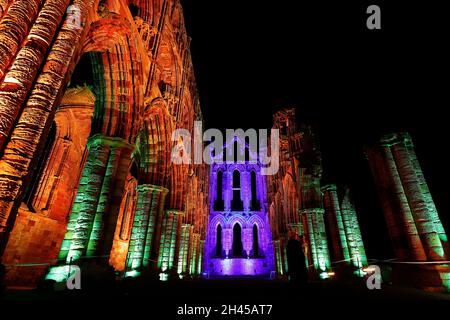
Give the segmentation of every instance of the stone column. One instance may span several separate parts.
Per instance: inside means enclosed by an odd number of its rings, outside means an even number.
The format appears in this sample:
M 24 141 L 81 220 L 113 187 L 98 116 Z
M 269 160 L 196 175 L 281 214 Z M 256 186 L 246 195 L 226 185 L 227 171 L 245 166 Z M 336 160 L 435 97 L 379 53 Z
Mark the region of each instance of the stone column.
M 302 209 L 302 214 L 306 215 L 307 225 L 307 234 L 308 234 L 311 252 L 314 268 L 319 272 L 325 272 L 329 269 L 331 264 L 329 255 L 327 239 L 326 235 L 324 219 L 323 220 L 324 210 L 320 208 Z
M 225 252 L 226 257 L 230 257 L 232 253 L 232 248 L 233 230 L 232 231 L 231 227 L 224 227 L 223 225 L 222 233 L 222 237 L 223 249 Z
M 28 94 L 28 100 L 23 107 L 19 119 L 13 119 L 5 114 L 0 114 L 1 122 L 5 124 L 0 130 L 0 144 L 3 149 L 3 155 L 0 161 L 0 255 L 6 243 L 9 231 L 12 226 L 13 220 L 10 216 L 20 204 L 21 199 L 20 195 L 24 188 L 24 181 L 32 169 L 33 163 L 40 145 L 48 132 L 52 117 L 56 111 L 57 104 L 67 79 L 66 75 L 76 54 L 81 46 L 84 28 L 74 28 L 72 22 L 74 18 L 71 12 L 66 17 L 53 43 L 43 67 L 42 72 L 33 83 L 33 87 Z M 3 39 L 9 39 L 8 43 L 4 44 L 0 50 L 0 80 L 4 73 L 3 68 L 8 66 L 14 53 L 25 36 L 20 29 L 16 29 L 18 37 L 8 37 L 5 33 L 11 33 L 11 23 L 17 26 L 22 26 L 26 31 L 37 13 L 38 8 L 42 1 L 19 0 L 13 3 L 2 20 L 3 29 L 0 24 L 0 39 L 3 32 Z M 75 1 L 80 7 L 80 21 L 84 24 L 87 18 L 86 2 Z M 12 89 L 18 89 L 19 81 L 11 78 Z M 0 110 L 7 109 L 12 105 L 0 106 Z M 28 12 L 24 16 L 22 12 Z
M 280 240 L 274 240 L 273 242 L 274 248 L 274 252 L 276 263 L 276 268 L 277 272 L 279 275 L 283 275 L 284 273 L 282 262 L 281 251 Z
M 199 256 L 200 252 L 199 253 L 200 238 L 200 234 L 194 232 L 192 235 L 191 248 L 192 248 L 191 252 L 189 272 L 191 276 L 196 276 L 197 274 L 197 268 Z
M 242 237 L 243 249 L 245 253 L 245 256 L 250 256 L 251 253 L 253 249 L 253 231 L 252 226 L 242 226 Z
M 204 240 L 200 240 L 199 243 L 199 250 L 197 268 L 197 275 L 201 275 L 203 271 L 204 260 L 205 250 L 205 242 Z
M 328 185 L 321 188 L 324 195 L 324 204 L 325 210 L 326 220 L 330 234 L 331 242 L 331 247 L 333 252 L 334 262 L 339 261 L 346 260 L 346 264 L 350 264 L 350 257 L 348 245 L 343 222 L 342 215 L 339 204 L 336 185 Z
M 188 270 L 187 267 L 187 263 L 189 255 L 189 247 L 191 231 L 191 225 L 187 224 L 182 224 L 181 236 L 179 254 L 178 262 L 178 266 L 177 270 L 178 274 L 187 274 Z
M 142 268 L 150 265 L 150 261 L 156 267 L 157 254 L 159 245 L 159 238 L 161 219 L 163 208 L 168 189 L 158 186 L 145 184 L 147 185 L 139 185 L 137 188 L 138 197 L 136 209 L 130 241 L 126 264 L 127 268 L 127 274 L 132 275 L 140 272 Z
M 109 159 L 107 164 L 103 181 L 98 199 L 97 207 L 92 225 L 89 229 L 91 230 L 90 233 L 89 240 L 86 252 L 86 256 L 95 256 L 98 252 L 98 246 L 100 245 L 100 241 L 107 213 L 109 213 L 111 200 L 114 187 L 114 179 L 116 175 L 116 172 L 119 166 L 121 149 L 115 148 L 110 150 Z
M 367 151 L 369 162 L 377 187 L 391 239 L 393 243 L 395 253 L 397 258 L 402 259 L 411 259 L 417 261 L 422 261 L 426 260 L 426 255 L 417 230 L 397 169 L 396 164 L 389 146 L 384 144 L 372 148 Z
M 14 0 L 0 0 L 0 20 L 6 14 L 9 8 L 13 1 Z
M 6 16 L 4 21 L 0 24 L 0 39 L 5 45 L 0 46 L 0 80 L 4 75 L 4 80 L 0 88 L 0 118 L 4 119 L 0 123 L 0 151 L 6 139 L 11 130 L 23 104 L 32 86 L 39 69 L 44 61 L 52 41 L 53 36 L 61 22 L 66 9 L 69 4 L 69 0 L 52 0 L 46 1 L 39 13 L 32 27 L 31 26 L 43 1 L 41 0 L 25 0 L 14 2 Z M 2 38 L 2 33 L 8 29 L 9 36 Z M 12 64 L 5 75 L 4 72 L 11 61 Z M 13 62 L 13 58 L 20 45 L 21 47 Z M 17 30 L 19 25 L 25 29 Z M 21 41 L 28 35 L 28 36 L 24 42 Z M 19 8 L 24 11 L 19 13 Z M 31 27 L 29 34 L 27 31 Z M 22 14 L 26 11 L 26 15 Z M 10 36 L 14 33 L 14 37 Z
M 188 241 L 186 242 L 188 243 L 187 247 L 186 260 L 182 263 L 184 263 L 183 267 L 185 268 L 185 272 L 186 276 L 189 276 L 190 272 L 190 265 L 192 254 L 193 256 L 192 247 L 193 235 L 194 227 L 193 225 L 189 225 Z
M 158 262 L 158 268 L 163 272 L 174 270 L 177 264 L 178 260 L 178 255 L 180 242 L 182 217 L 184 216 L 184 212 L 177 210 L 165 210 L 164 217 L 162 225 L 162 229 Z
M 114 201 L 116 191 L 122 195 L 124 178 L 117 175 L 118 168 L 122 160 L 129 164 L 133 147 L 122 139 L 105 137 L 100 135 L 95 135 L 89 139 L 88 144 L 89 155 L 84 169 L 75 201 L 70 218 L 70 223 L 60 253 L 60 258 L 66 258 L 67 263 L 73 263 L 83 256 L 93 256 L 101 254 L 109 255 L 109 251 L 103 252 L 98 251 L 99 244 L 102 243 L 102 247 L 111 249 L 113 236 L 105 237 L 107 232 L 114 233 L 109 228 L 105 228 L 105 221 L 112 220 L 116 223 L 119 207 L 111 205 Z M 105 238 L 111 242 L 106 245 Z
M 433 202 L 430 197 L 426 200 L 426 190 L 422 190 L 422 186 L 425 182 L 421 170 L 416 157 L 414 155 L 414 160 L 410 157 L 412 147 L 412 143 L 410 139 L 409 135 L 398 135 L 399 141 L 392 142 L 391 150 L 397 165 L 397 169 L 410 207 L 415 221 L 416 226 L 428 259 L 437 261 L 446 259 L 444 249 L 440 240 L 439 233 L 443 229 L 439 219 L 436 220 L 437 214 Z M 417 172 L 418 170 L 421 177 L 420 182 Z M 436 221 L 440 226 L 436 229 Z M 411 146 L 408 149 L 407 145 Z
M 117 149 L 117 155 L 121 154 L 117 160 L 117 166 L 115 172 L 115 177 L 112 192 L 109 196 L 109 204 L 104 205 L 105 209 L 108 214 L 102 218 L 102 222 L 101 239 L 98 247 L 97 254 L 101 256 L 109 256 L 111 252 L 114 240 L 114 236 L 119 216 L 122 199 L 125 191 L 126 180 L 128 175 L 132 158 L 131 154 L 134 149 L 135 148 L 128 144 Z
M 359 225 L 359 224 L 354 206 L 350 198 L 349 190 L 347 190 L 343 200 L 342 199 L 341 208 L 343 224 L 345 229 L 345 237 L 346 237 L 351 260 L 351 264 L 355 267 L 360 269 L 364 266 L 367 266 L 367 259 Z
M 5 72 L 28 34 L 37 16 L 41 6 L 44 1 L 42 0 L 16 0 L 5 5 L 10 5 L 8 10 L 2 18 L 0 22 L 0 37 L 3 44 L 0 48 L 0 79 L 4 78 Z
M 448 239 L 444 228 L 438 214 L 437 209 L 431 195 L 429 188 L 427 184 L 420 165 L 413 147 L 412 142 L 407 146 L 409 151 L 410 159 L 413 164 L 420 186 L 420 190 L 422 190 L 423 196 L 425 199 L 427 205 L 430 218 L 434 226 L 435 230 L 438 234 L 443 247 L 446 254 L 446 259 L 448 260 L 450 256 L 450 249 L 448 243 Z
M 397 259 L 419 261 L 445 261 L 448 257 L 448 241 L 427 186 L 410 138 L 407 133 L 385 135 L 377 145 L 367 149 L 367 154 L 374 178 L 377 186 Z M 394 264 L 393 269 L 393 280 L 433 290 L 449 290 L 449 268 L 447 264 Z

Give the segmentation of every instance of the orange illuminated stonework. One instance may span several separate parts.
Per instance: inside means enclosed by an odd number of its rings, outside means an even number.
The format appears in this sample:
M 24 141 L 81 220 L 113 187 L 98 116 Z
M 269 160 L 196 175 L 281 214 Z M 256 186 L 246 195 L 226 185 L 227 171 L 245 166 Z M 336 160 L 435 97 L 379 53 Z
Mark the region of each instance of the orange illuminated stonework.
M 202 270 L 202 252 L 207 218 L 208 184 L 207 167 L 173 167 L 170 160 L 172 130 L 178 128 L 193 130 L 194 121 L 202 120 L 190 52 L 190 40 L 186 33 L 182 9 L 179 1 L 110 0 L 106 1 L 82 0 L 33 0 L 15 1 L 1 0 L 0 5 L 0 232 L 1 263 L 6 267 L 6 283 L 13 286 L 36 286 L 54 266 L 76 263 L 87 268 L 92 263 L 122 272 L 141 271 L 147 266 L 156 273 L 181 274 L 186 277 L 199 275 Z M 167 227 L 176 224 L 173 230 Z

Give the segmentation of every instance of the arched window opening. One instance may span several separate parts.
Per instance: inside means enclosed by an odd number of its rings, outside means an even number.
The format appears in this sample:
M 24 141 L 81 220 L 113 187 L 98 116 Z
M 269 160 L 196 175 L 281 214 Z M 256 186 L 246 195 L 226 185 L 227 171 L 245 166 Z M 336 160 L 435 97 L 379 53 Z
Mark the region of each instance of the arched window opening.
M 223 191 L 223 173 L 220 169 L 217 174 L 217 179 L 216 200 L 214 206 L 214 210 L 218 211 L 222 211 L 224 210 Z
M 251 210 L 255 211 L 259 211 L 260 209 L 260 203 L 258 199 L 257 192 L 257 179 L 255 171 L 252 171 L 251 174 Z
M 221 257 L 222 255 L 222 228 L 220 224 L 217 226 L 216 241 L 216 255 L 217 257 Z
M 139 172 L 138 167 L 136 161 L 134 161 L 130 169 L 130 174 L 137 180 L 139 180 Z
M 242 236 L 242 229 L 239 223 L 236 223 L 233 228 L 233 254 L 234 257 L 242 257 L 243 255 Z
M 223 181 L 223 175 L 222 171 L 219 170 L 217 180 L 217 198 L 218 200 L 222 200 L 222 195 Z
M 233 188 L 240 188 L 240 172 L 237 170 L 236 169 L 233 173 Z
M 242 211 L 243 209 L 243 202 L 241 199 L 241 191 L 240 172 L 236 169 L 233 173 L 233 197 L 231 205 L 231 210 L 234 211 Z
M 250 157 L 250 149 L 251 145 L 250 142 L 250 138 L 251 137 L 247 136 L 245 138 L 244 153 L 245 151 L 245 161 L 247 162 L 254 159 L 252 159 Z M 253 152 L 255 151 L 253 150 L 252 150 Z
M 36 194 L 38 190 L 40 181 L 44 172 L 47 163 L 50 157 L 56 138 L 56 124 L 53 122 L 46 140 L 44 148 L 39 157 L 32 173 L 31 178 L 27 187 L 25 191 L 23 202 L 26 203 L 30 211 L 35 212 L 37 211 L 33 207 L 33 201 Z
M 94 80 L 95 78 L 93 73 L 92 58 L 92 52 L 88 52 L 83 55 L 80 59 L 73 72 L 68 86 L 70 88 L 74 88 L 86 86 L 92 89 L 94 85 Z
M 258 232 L 258 228 L 256 224 L 253 227 L 253 255 L 254 257 L 258 257 L 259 255 L 259 243 Z
M 239 149 L 238 142 L 236 141 L 234 141 L 233 149 L 234 151 L 234 161 L 236 164 L 239 158 L 239 156 L 238 156 L 240 151 Z
M 129 4 L 129 9 L 132 16 L 134 17 L 138 16 L 139 10 L 139 8 L 134 4 Z
M 164 97 L 166 92 L 170 89 L 169 88 L 168 84 L 163 81 L 160 81 L 158 86 L 159 86 L 160 91 L 162 96 Z

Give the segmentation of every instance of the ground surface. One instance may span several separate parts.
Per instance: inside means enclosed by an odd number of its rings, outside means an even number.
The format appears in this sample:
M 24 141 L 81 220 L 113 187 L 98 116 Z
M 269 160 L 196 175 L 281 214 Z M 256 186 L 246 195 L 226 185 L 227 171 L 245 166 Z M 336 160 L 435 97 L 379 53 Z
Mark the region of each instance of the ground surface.
M 187 316 L 178 314 L 180 308 L 200 306 L 212 307 L 208 319 L 294 319 L 311 318 L 320 319 L 332 316 L 356 319 L 370 315 L 379 318 L 394 314 L 404 316 L 429 310 L 436 312 L 441 308 L 450 313 L 450 294 L 429 293 L 410 288 L 383 285 L 381 290 L 368 290 L 364 283 L 343 283 L 323 282 L 311 283 L 302 287 L 287 282 L 239 279 L 241 280 L 230 280 L 137 283 L 116 285 L 112 287 L 96 286 L 82 289 L 78 291 L 8 290 L 2 301 L 7 305 L 4 309 L 18 316 L 21 312 L 36 314 L 40 312 L 52 312 L 55 316 L 63 314 L 76 317 L 85 316 L 89 317 L 98 316 L 125 319 L 131 319 L 132 314 L 141 319 L 204 319 L 206 315 Z M 253 312 L 252 317 L 228 310 L 228 315 L 222 314 L 223 305 L 245 305 L 249 305 L 252 310 L 254 305 L 272 305 L 271 313 L 263 315 Z

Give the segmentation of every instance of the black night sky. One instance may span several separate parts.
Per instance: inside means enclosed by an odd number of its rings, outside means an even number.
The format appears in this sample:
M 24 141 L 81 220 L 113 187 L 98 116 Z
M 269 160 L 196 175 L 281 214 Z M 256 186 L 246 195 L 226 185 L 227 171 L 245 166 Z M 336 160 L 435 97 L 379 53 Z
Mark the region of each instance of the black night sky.
M 363 153 L 363 147 L 382 133 L 402 130 L 411 132 L 417 153 L 446 230 L 450 232 L 450 206 L 447 200 L 450 190 L 449 160 L 446 155 L 448 140 L 448 118 L 445 111 L 450 105 L 448 95 L 450 69 L 446 11 L 438 5 L 414 3 L 410 1 L 395 1 L 396 3 L 353 1 L 314 1 L 313 5 L 305 1 L 249 1 L 183 0 L 187 29 L 193 40 L 191 48 L 202 107 L 207 128 L 271 128 L 273 112 L 284 107 L 296 107 L 299 120 L 316 126 L 320 136 L 324 170 L 323 183 L 349 184 L 354 194 L 369 258 L 391 258 L 392 254 L 382 213 L 369 169 Z M 382 11 L 382 30 L 372 31 L 366 29 L 366 7 L 371 4 L 378 4 Z

